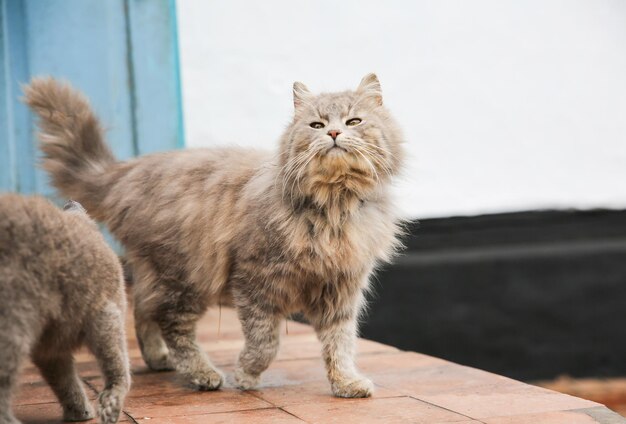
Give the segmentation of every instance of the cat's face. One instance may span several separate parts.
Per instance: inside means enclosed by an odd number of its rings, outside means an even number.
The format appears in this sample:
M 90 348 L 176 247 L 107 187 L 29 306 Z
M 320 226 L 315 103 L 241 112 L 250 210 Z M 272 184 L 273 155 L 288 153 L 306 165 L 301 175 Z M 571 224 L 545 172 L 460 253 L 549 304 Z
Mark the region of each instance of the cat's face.
M 377 78 L 373 73 L 365 76 L 355 91 L 314 95 L 301 83 L 294 83 L 294 120 L 283 139 L 281 150 L 285 192 L 294 197 L 307 196 L 323 200 L 334 191 L 349 192 L 363 198 L 397 172 L 400 163 L 402 135 L 382 103 L 382 92 Z

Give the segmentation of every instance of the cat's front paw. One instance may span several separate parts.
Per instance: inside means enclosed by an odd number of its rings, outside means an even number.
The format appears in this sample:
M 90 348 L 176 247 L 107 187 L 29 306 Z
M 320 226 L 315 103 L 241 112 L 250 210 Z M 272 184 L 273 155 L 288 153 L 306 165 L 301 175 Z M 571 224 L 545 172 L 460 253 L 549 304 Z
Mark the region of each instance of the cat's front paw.
M 75 405 L 64 407 L 63 417 L 64 421 L 86 421 L 91 419 L 95 417 L 95 413 L 93 408 L 86 398 L 85 403 L 80 405 Z
M 195 388 L 202 391 L 211 391 L 216 390 L 220 388 L 223 382 L 223 377 L 221 373 L 214 369 L 206 369 L 208 370 L 198 371 L 194 373 L 189 382 Z
M 343 379 L 332 382 L 331 385 L 333 394 L 337 397 L 348 398 L 363 398 L 372 396 L 374 389 L 374 384 L 368 379 L 364 377 L 357 377 L 352 379 Z
M 259 385 L 260 381 L 260 375 L 254 375 L 246 373 L 242 368 L 238 367 L 235 371 L 234 375 L 236 387 L 242 390 L 250 390 L 255 388 Z
M 117 423 L 121 412 L 126 391 L 118 387 L 113 388 L 102 391 L 99 397 L 99 407 L 98 414 L 101 424 L 112 424 Z

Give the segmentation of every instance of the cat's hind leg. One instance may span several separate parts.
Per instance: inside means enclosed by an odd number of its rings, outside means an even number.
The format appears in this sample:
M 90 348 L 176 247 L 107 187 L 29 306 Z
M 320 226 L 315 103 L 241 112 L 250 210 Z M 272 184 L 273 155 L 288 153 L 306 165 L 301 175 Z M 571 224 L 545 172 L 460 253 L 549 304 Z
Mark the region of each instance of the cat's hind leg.
M 170 358 L 169 351 L 163 337 L 159 326 L 154 318 L 157 313 L 157 309 L 162 298 L 166 294 L 159 294 L 160 287 L 157 284 L 158 280 L 147 264 L 137 263 L 133 265 L 133 301 L 135 328 L 137 340 L 145 363 L 152 371 L 162 371 L 173 370 L 174 366 Z
M 129 362 L 126 347 L 126 340 L 124 328 L 125 314 L 124 308 L 111 302 L 101 310 L 95 312 L 86 329 L 86 343 L 96 358 L 104 376 L 105 386 L 98 398 L 99 406 L 98 413 L 101 424 L 111 424 L 116 423 L 121 412 L 125 397 L 130 387 L 130 381 Z
M 29 345 L 26 338 L 22 337 L 23 330 L 16 333 L 12 332 L 16 327 L 7 326 L 4 322 L 2 328 L 0 328 L 0 424 L 18 424 L 20 423 L 12 413 L 11 406 L 11 395 L 17 380 L 17 374 L 21 363 L 24 357 L 28 355 Z
M 37 366 L 57 397 L 63 409 L 63 418 L 67 421 L 84 421 L 96 417 L 90 401 L 86 394 L 75 367 L 72 355 L 70 351 L 60 352 L 51 352 L 45 346 L 41 346 L 33 354 L 33 361 Z
M 142 296 L 135 293 L 134 309 L 135 329 L 137 338 L 143 359 L 148 367 L 154 371 L 166 371 L 174 369 L 174 365 L 170 357 L 169 350 L 164 340 L 159 326 L 155 319 L 154 302 L 150 303 L 142 300 Z
M 135 329 L 142 356 L 147 366 L 154 371 L 168 371 L 176 369 L 170 359 L 169 350 L 162 336 L 161 331 L 157 323 L 151 318 L 141 314 L 135 308 Z

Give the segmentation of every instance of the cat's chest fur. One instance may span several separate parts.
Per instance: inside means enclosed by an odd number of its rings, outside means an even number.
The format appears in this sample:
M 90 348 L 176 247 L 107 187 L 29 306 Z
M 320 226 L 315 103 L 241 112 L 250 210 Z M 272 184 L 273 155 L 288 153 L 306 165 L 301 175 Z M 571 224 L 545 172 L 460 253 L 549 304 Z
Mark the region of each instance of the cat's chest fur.
M 291 225 L 272 235 L 267 235 L 281 248 L 268 250 L 265 259 L 265 277 L 258 287 L 271 298 L 271 302 L 284 312 L 309 311 L 323 305 L 331 310 L 341 309 L 340 305 L 346 302 L 350 303 L 368 284 L 368 274 L 381 262 L 389 260 L 397 242 L 397 226 L 392 217 L 377 208 L 364 205 L 363 209 L 344 219 L 340 226 L 330 226 L 323 215 L 309 214 L 299 217 Z
M 287 205 L 274 202 L 260 203 L 254 208 L 247 208 L 238 223 L 238 231 L 231 250 L 233 256 L 230 268 L 231 281 L 237 291 L 264 302 L 285 313 L 311 309 L 323 304 L 334 305 L 338 302 L 351 302 L 367 286 L 369 273 L 381 263 L 389 261 L 398 246 L 399 227 L 396 218 L 391 212 L 393 208 L 382 197 L 374 201 L 357 202 L 355 209 L 339 208 L 334 211 L 310 206 L 306 208 L 292 209 L 289 201 Z
M 341 275 L 357 276 L 370 270 L 379 262 L 388 260 L 394 248 L 396 241 L 396 225 L 392 217 L 375 205 L 364 204 L 350 215 L 343 216 L 335 226 L 330 222 L 324 211 L 317 211 L 301 216 L 297 225 L 292 232 L 287 235 L 284 240 L 286 250 L 293 254 L 294 261 L 303 271 L 326 278 L 332 278 Z

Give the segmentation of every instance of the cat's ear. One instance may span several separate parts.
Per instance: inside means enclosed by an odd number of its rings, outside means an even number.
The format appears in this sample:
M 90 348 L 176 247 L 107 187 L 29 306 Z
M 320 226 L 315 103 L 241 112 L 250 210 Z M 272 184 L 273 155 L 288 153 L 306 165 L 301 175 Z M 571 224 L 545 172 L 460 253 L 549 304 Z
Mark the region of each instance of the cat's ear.
M 380 83 L 377 76 L 373 73 L 369 73 L 362 79 L 356 91 L 360 94 L 366 97 L 370 98 L 379 106 L 383 104 L 382 97 L 382 91 Z
M 63 209 L 64 211 L 81 213 L 82 214 L 87 214 L 87 213 L 83 206 L 79 203 L 70 199 L 64 204 Z
M 305 104 L 309 103 L 310 99 L 314 96 L 312 94 L 304 84 L 300 82 L 294 82 L 293 87 L 293 100 L 295 109 L 299 109 Z

